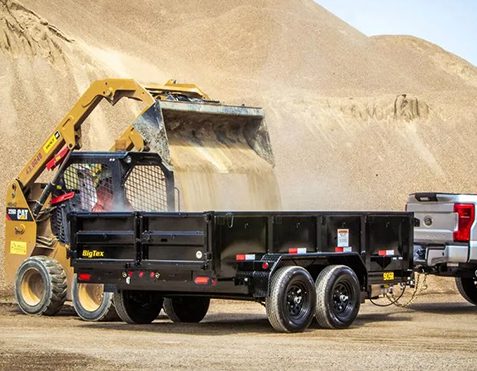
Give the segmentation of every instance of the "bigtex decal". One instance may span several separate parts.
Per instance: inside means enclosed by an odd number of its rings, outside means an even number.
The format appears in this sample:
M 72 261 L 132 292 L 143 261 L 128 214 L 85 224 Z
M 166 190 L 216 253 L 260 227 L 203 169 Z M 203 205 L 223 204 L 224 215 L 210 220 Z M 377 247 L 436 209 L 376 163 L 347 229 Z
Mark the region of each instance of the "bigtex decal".
M 20 221 L 32 221 L 33 219 L 30 212 L 27 208 L 7 208 L 6 215 L 7 220 Z
M 86 249 L 82 251 L 82 257 L 85 258 L 100 258 L 104 257 L 104 251 L 92 250 L 88 250 Z

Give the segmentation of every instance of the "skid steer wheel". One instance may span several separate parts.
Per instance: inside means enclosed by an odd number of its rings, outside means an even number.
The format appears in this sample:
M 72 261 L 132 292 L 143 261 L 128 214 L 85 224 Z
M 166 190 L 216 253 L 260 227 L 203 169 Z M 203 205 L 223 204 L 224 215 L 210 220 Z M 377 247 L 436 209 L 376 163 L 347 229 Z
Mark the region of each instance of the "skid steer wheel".
M 173 322 L 179 322 L 198 323 L 204 318 L 207 313 L 210 303 L 210 299 L 206 297 L 174 297 L 170 298 L 165 298 L 163 306 L 164 311 Z
M 350 267 L 342 265 L 332 265 L 327 267 L 321 271 L 316 280 L 316 318 L 319 326 L 323 328 L 346 328 L 350 326 L 355 319 L 359 311 L 360 303 L 360 285 L 357 277 L 355 273 Z
M 62 266 L 54 259 L 44 256 L 32 256 L 24 261 L 17 270 L 15 284 L 15 297 L 20 308 L 25 314 L 48 315 L 54 315 L 61 309 L 66 299 L 67 287 L 66 275 Z
M 75 311 L 81 319 L 88 321 L 113 321 L 119 319 L 113 303 L 113 292 L 104 292 L 104 285 L 98 284 L 78 283 L 76 273 L 73 278 L 72 289 L 72 300 Z
M 460 294 L 469 302 L 477 306 L 477 277 L 456 277 L 456 285 Z
M 266 310 L 269 322 L 275 330 L 282 332 L 295 332 L 304 331 L 310 324 L 315 313 L 316 296 L 313 279 L 307 270 L 301 267 L 296 266 L 282 267 L 272 275 L 269 295 L 266 299 Z
M 149 324 L 155 319 L 156 319 L 162 309 L 163 299 L 157 292 L 151 291 L 120 290 L 120 291 L 114 294 L 113 299 L 118 316 L 125 322 L 132 324 Z

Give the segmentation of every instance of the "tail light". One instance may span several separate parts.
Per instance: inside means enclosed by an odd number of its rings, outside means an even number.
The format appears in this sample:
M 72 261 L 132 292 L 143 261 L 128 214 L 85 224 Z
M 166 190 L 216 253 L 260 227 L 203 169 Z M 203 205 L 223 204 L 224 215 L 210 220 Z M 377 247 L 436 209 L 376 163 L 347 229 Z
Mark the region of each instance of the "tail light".
M 90 281 L 92 276 L 91 274 L 87 273 L 79 273 L 78 276 L 78 280 L 81 281 Z
M 470 239 L 470 233 L 472 225 L 475 219 L 475 208 L 474 204 L 455 203 L 454 206 L 454 212 L 456 212 L 458 216 L 458 221 L 457 230 L 453 234 L 454 241 L 459 242 L 468 242 Z

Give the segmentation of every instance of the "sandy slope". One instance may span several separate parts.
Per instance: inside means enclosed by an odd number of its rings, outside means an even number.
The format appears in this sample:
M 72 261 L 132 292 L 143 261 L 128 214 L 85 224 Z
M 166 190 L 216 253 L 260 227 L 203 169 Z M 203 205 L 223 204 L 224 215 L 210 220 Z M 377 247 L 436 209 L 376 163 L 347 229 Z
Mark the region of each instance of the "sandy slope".
M 33 151 L 92 79 L 108 76 L 132 77 L 140 80 L 161 82 L 170 78 L 197 83 L 213 97 L 230 102 L 264 106 L 276 161 L 275 172 L 280 190 L 281 206 L 286 209 L 403 209 L 407 193 L 421 190 L 474 191 L 474 180 L 468 175 L 474 173 L 477 155 L 473 149 L 477 136 L 473 126 L 477 120 L 477 71 L 474 66 L 430 43 L 411 37 L 384 36 L 368 38 L 310 0 L 214 1 L 210 0 L 171 2 L 167 0 L 131 2 L 125 0 L 45 1 L 23 0 L 24 8 L 7 0 L 0 0 L 0 155 L 4 160 L 0 173 L 1 190 L 16 175 Z M 86 142 L 96 147 L 106 148 L 120 125 L 108 118 L 109 108 L 105 108 L 93 117 L 94 125 L 85 128 Z M 121 107 L 120 114 L 131 115 L 131 110 Z

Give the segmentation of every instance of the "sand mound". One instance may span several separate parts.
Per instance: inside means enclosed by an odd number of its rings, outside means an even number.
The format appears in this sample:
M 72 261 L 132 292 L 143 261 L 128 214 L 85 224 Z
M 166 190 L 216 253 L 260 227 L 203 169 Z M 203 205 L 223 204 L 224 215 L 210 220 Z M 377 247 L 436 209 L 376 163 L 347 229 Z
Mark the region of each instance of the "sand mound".
M 46 59 L 53 64 L 65 62 L 62 43 L 66 42 L 68 43 L 73 41 L 58 29 L 43 18 L 14 0 L 0 0 L 0 35 L 0 49 L 14 56 L 40 56 Z

